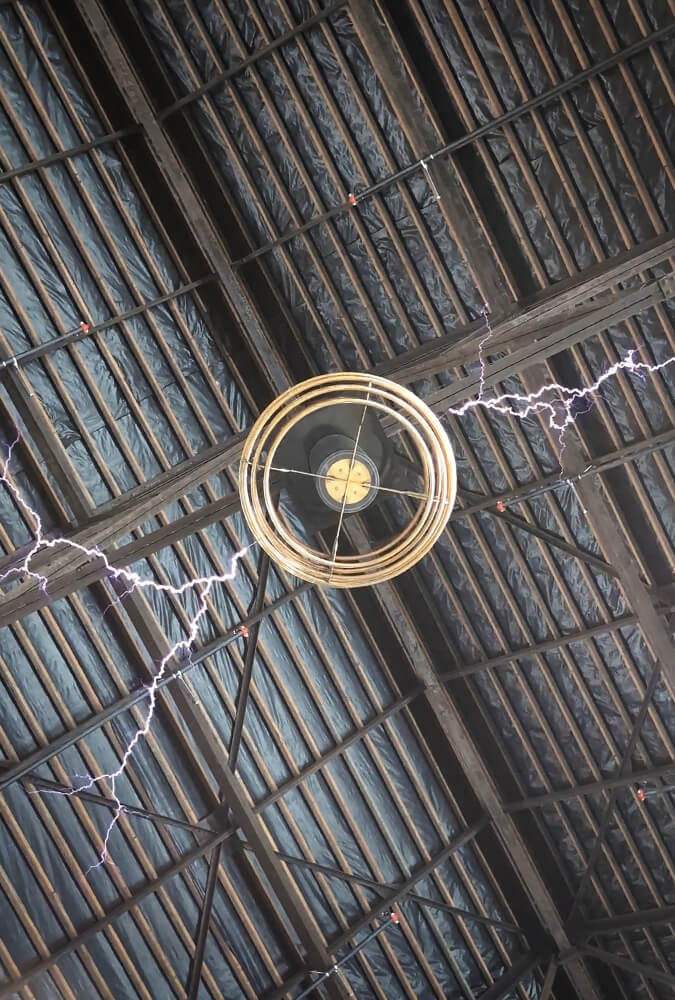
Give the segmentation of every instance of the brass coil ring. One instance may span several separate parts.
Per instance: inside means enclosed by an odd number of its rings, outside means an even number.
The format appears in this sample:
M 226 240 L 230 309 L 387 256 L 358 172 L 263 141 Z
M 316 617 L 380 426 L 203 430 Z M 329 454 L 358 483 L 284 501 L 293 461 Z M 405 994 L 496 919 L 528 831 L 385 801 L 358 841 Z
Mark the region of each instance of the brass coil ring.
M 415 565 L 435 544 L 448 521 L 456 496 L 456 464 L 450 441 L 439 420 L 424 402 L 408 389 L 382 377 L 363 373 L 331 373 L 312 378 L 292 387 L 272 402 L 258 417 L 245 442 L 239 472 L 239 486 L 243 514 L 255 539 L 275 563 L 298 578 L 316 584 L 344 588 L 372 585 L 394 577 Z M 275 455 L 286 434 L 306 415 L 324 406 L 355 405 L 373 408 L 378 415 L 391 418 L 409 435 L 420 465 L 423 484 L 419 506 L 409 523 L 395 537 L 379 547 L 355 556 L 328 554 L 308 545 L 291 531 L 273 500 L 272 475 L 275 470 Z

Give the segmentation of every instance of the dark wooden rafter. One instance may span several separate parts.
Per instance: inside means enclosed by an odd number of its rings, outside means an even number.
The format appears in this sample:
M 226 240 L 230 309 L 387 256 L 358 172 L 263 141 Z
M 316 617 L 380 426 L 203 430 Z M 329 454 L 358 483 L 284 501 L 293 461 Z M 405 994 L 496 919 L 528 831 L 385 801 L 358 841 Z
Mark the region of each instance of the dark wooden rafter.
M 235 276 L 230 259 L 211 218 L 205 209 L 189 177 L 177 156 L 145 93 L 127 53 L 112 29 L 103 5 L 93 0 L 77 0 L 76 6 L 101 51 L 123 94 L 134 119 L 143 129 L 143 134 L 161 171 L 175 194 L 184 216 L 199 246 L 203 249 L 233 312 L 244 330 L 255 353 L 258 366 L 278 393 L 290 385 L 285 363 L 281 361 L 249 295 Z
M 355 29 L 402 127 L 415 157 L 422 157 L 442 144 L 447 137 L 439 132 L 439 123 L 431 121 L 415 106 L 401 56 L 405 43 L 398 35 L 386 5 L 360 0 L 351 0 L 350 13 Z M 513 298 L 506 286 L 495 255 L 487 239 L 488 228 L 468 179 L 455 161 L 431 158 L 425 168 L 430 184 L 430 195 L 438 198 L 440 208 L 466 260 L 475 282 L 492 310 L 502 312 Z

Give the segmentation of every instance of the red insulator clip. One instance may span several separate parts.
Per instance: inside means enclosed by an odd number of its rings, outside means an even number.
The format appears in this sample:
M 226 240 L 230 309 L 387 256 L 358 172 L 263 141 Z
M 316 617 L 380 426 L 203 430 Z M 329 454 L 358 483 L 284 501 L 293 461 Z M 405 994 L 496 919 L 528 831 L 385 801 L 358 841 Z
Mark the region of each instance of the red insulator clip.
M 83 335 L 88 333 L 90 329 L 90 325 L 83 321 L 78 325 L 80 325 L 80 329 Z
M 247 626 L 241 626 L 240 631 L 240 635 L 245 638 L 249 636 L 249 630 Z
M 506 506 L 503 501 L 499 500 L 498 502 L 497 500 L 496 507 L 497 511 L 502 512 L 506 511 Z
M 351 191 L 348 195 L 348 201 L 351 206 L 356 206 L 357 202 L 357 198 L 355 194 Z
M 640 802 L 644 802 L 646 796 L 645 795 L 645 791 L 643 788 L 639 787 L 635 791 L 636 797 Z
M 392 910 L 390 913 L 390 917 L 393 923 L 397 925 L 401 924 L 400 923 L 400 918 L 398 914 L 394 911 Z

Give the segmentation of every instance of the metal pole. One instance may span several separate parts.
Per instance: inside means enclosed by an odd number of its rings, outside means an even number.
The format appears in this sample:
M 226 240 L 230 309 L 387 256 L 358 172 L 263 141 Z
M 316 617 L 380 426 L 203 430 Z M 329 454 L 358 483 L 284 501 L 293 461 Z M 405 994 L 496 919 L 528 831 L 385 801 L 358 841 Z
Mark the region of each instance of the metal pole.
M 322 972 L 318 979 L 309 986 L 298 995 L 294 1000 L 302 1000 L 309 995 L 323 982 L 337 973 L 341 967 L 361 951 L 369 943 L 390 927 L 392 924 L 399 925 L 399 917 L 393 910 L 388 913 L 383 913 L 382 917 L 386 922 L 377 927 L 369 934 L 359 944 L 355 946 L 341 959 L 328 970 Z
M 101 147 L 115 142 L 131 135 L 139 134 L 141 130 L 139 126 L 133 125 L 93 139 L 70 148 L 56 152 L 45 157 L 8 170 L 0 174 L 0 184 L 7 183 L 12 180 L 26 175 L 40 169 L 86 153 Z
M 636 54 L 666 39 L 675 30 L 675 21 L 644 37 L 637 42 L 614 53 L 606 59 L 586 69 L 533 98 L 430 153 L 399 171 L 353 195 L 351 199 L 332 208 L 239 259 L 232 263 L 233 268 L 238 268 L 338 215 L 351 211 L 356 204 L 407 178 L 435 158 L 451 154 L 490 133 L 496 129 L 549 102 L 593 77 L 607 71 Z
M 210 274 L 184 285 L 153 300 L 139 305 L 121 314 L 99 324 L 91 325 L 84 321 L 74 329 L 18 354 L 0 361 L 0 370 L 11 366 L 22 367 L 29 362 L 49 354 L 72 343 L 78 342 L 96 333 L 100 333 L 141 314 L 157 307 L 194 290 L 215 279 L 215 275 Z
M 451 520 L 464 517 L 484 509 L 496 506 L 500 502 L 506 505 L 530 500 L 547 492 L 568 487 L 570 481 L 574 483 L 597 473 L 601 473 L 675 444 L 675 430 L 670 430 L 645 441 L 628 445 L 597 459 L 586 467 L 583 472 L 569 480 L 565 478 L 562 470 L 544 477 L 534 483 L 526 484 L 516 490 L 488 497 L 475 501 L 466 507 L 453 510 Z
M 322 9 L 318 13 L 302 22 L 261 48 L 253 52 L 247 57 L 238 62 L 227 70 L 213 77 L 194 90 L 180 98 L 159 112 L 157 116 L 157 121 L 162 122 L 172 115 L 198 100 L 212 90 L 222 85 L 248 67 L 289 42 L 299 35 L 314 27 L 345 6 L 348 0 L 339 0 Z
M 299 867 L 350 883 L 370 888 L 382 895 L 397 891 L 397 885 L 388 883 L 382 883 L 373 879 L 347 872 L 309 860 L 288 855 L 283 852 L 277 851 L 277 856 L 288 865 Z M 452 914 L 470 922 L 479 923 L 486 926 L 492 926 L 511 933 L 522 935 L 522 932 L 516 925 L 486 917 L 416 893 L 408 890 L 404 897 L 423 907 L 434 909 Z M 246 850 L 252 850 L 251 846 L 244 841 L 240 841 L 241 846 Z
M 118 809 L 118 801 L 87 791 L 82 790 L 29 773 L 22 780 L 23 784 L 32 786 L 39 791 L 54 792 L 71 797 L 75 797 L 95 806 L 101 807 L 113 812 Z M 214 832 L 210 827 L 192 823 L 122 802 L 121 806 L 124 814 L 153 822 L 155 825 L 173 826 L 183 829 L 195 834 L 210 834 Z
M 614 788 L 620 788 L 639 783 L 645 780 L 658 778 L 670 774 L 675 774 L 675 761 L 634 772 L 628 775 L 610 777 L 529 797 L 519 801 L 505 804 L 504 809 L 508 814 L 541 807 L 556 802 L 587 795 Z
M 207 938 L 218 879 L 223 844 L 219 843 L 214 849 L 210 861 L 205 893 L 200 915 L 187 988 L 188 1000 L 196 1000 L 200 987 Z M 240 748 L 245 714 L 250 692 L 250 687 L 261 623 L 258 619 L 246 633 L 246 648 L 243 673 L 238 695 L 236 712 L 228 756 L 228 764 L 231 771 L 235 771 Z M 263 553 L 254 600 L 251 610 L 253 615 L 259 614 L 263 607 L 270 566 L 270 557 Z

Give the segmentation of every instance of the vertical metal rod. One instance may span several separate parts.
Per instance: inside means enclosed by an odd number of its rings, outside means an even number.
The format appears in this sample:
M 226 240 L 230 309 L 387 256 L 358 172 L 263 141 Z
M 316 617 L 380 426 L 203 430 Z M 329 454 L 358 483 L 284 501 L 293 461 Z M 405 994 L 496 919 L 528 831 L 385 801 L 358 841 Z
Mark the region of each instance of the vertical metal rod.
M 198 924 L 194 955 L 191 963 L 187 991 L 188 1000 L 197 1000 L 203 968 L 205 950 L 218 880 L 222 848 L 222 841 L 214 849 L 211 857 L 204 898 Z M 228 765 L 231 771 L 235 773 L 242 737 L 244 721 L 249 696 L 256 650 L 260 631 L 261 622 L 259 618 L 252 626 L 243 633 L 247 636 L 243 671 L 237 699 L 237 706 L 228 755 Z M 261 561 L 257 585 L 250 615 L 259 615 L 263 608 L 270 566 L 270 557 L 264 552 Z
M 245 714 L 249 696 L 256 651 L 261 623 L 258 619 L 249 629 L 245 654 L 243 671 L 238 694 L 236 714 L 233 726 L 228 757 L 230 769 L 235 771 L 241 743 Z M 263 552 L 260 568 L 256 594 L 251 610 L 251 615 L 255 616 L 262 610 L 270 565 L 270 557 Z
M 324 971 L 318 978 L 296 997 L 296 1000 L 302 1000 L 309 995 L 323 982 L 335 974 L 346 963 L 363 949 L 367 944 L 386 930 L 393 924 L 398 924 L 399 920 L 398 916 L 393 910 L 388 913 L 382 914 L 382 919 L 386 919 L 386 922 L 377 927 L 369 934 L 357 945 L 352 948 L 347 954 L 328 970 Z

